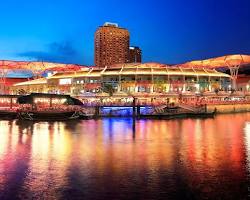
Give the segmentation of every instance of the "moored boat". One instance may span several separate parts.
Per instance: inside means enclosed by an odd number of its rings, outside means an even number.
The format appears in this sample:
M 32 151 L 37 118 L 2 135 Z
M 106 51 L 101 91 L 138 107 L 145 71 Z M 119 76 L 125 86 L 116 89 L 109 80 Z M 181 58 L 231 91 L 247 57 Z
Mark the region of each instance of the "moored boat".
M 0 119 L 15 119 L 17 117 L 17 113 L 16 111 L 18 107 L 17 101 L 18 95 L 0 95 Z
M 81 106 L 83 105 L 81 101 L 77 99 L 73 98 L 68 95 L 47 94 L 37 93 L 32 93 L 32 94 L 24 96 L 19 97 L 17 100 L 20 105 L 17 116 L 18 118 L 23 120 L 40 121 L 66 120 L 79 119 L 81 115 L 82 117 Z

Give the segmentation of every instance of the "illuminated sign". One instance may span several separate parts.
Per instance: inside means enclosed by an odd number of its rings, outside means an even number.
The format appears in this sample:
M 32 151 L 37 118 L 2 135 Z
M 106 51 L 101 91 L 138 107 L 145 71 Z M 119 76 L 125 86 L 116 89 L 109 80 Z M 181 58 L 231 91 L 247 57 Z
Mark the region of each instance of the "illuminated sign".
M 68 78 L 69 79 L 60 79 L 59 81 L 59 85 L 70 85 L 72 83 L 72 79 Z

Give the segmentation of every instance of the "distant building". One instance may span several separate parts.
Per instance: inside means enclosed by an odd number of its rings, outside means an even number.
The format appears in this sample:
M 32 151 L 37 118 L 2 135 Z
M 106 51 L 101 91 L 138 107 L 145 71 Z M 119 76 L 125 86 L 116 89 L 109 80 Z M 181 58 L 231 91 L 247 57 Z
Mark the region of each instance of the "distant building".
M 129 48 L 129 62 L 132 63 L 141 63 L 142 61 L 142 53 L 140 48 L 138 47 L 133 47 L 133 46 Z
M 105 23 L 103 26 L 99 27 L 95 34 L 95 66 L 99 68 L 104 68 L 105 66 L 109 66 L 113 64 L 122 63 L 127 63 L 129 60 L 129 49 L 130 35 L 128 30 L 123 28 L 119 28 L 118 24 L 110 23 Z

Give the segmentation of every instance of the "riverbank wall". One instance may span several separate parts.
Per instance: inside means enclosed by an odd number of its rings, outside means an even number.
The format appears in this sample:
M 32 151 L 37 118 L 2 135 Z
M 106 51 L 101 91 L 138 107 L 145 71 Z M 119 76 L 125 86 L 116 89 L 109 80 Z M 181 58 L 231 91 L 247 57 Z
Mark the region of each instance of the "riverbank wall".
M 216 111 L 216 113 L 235 113 L 246 112 L 250 112 L 250 104 L 229 104 L 231 105 L 225 104 L 219 104 L 217 105 L 207 105 L 207 111 L 210 112 Z

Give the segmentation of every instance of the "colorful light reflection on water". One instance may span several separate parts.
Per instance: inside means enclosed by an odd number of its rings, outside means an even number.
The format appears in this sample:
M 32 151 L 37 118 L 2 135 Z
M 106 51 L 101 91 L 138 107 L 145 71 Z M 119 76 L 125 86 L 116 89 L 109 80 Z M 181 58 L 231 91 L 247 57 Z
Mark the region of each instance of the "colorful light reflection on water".
M 38 123 L 14 121 L 0 121 L 0 199 L 117 199 L 241 199 L 247 199 L 249 186 L 250 156 L 250 113 L 244 114 L 220 115 L 213 119 L 153 120 L 146 120 L 134 121 L 130 119 L 111 119 L 83 121 L 59 122 L 42 122 Z

